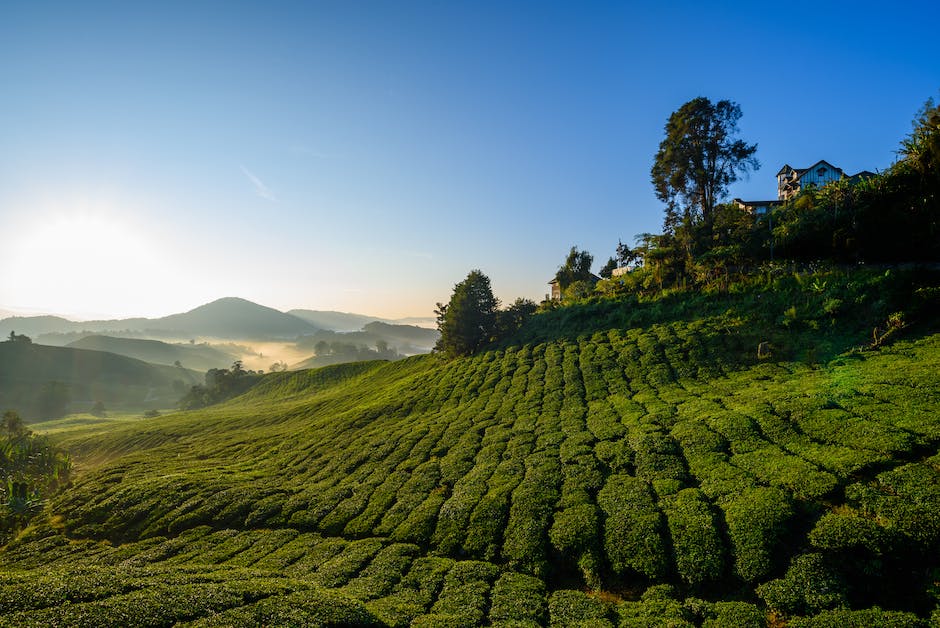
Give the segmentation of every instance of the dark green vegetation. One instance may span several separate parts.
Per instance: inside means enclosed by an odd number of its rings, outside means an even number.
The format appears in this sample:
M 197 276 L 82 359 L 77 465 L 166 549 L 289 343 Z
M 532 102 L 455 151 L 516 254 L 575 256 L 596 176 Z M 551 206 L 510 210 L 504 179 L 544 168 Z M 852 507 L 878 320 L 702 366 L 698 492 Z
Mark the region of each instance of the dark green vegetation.
M 262 373 L 244 369 L 240 361 L 235 361 L 230 369 L 210 369 L 205 375 L 205 383 L 201 385 L 195 385 L 178 401 L 178 407 L 185 410 L 191 410 L 201 408 L 233 398 L 245 392 L 260 380 Z M 282 372 L 287 370 L 283 365 L 275 365 L 271 372 Z
M 173 406 L 186 389 L 201 378 L 199 374 L 184 368 L 149 364 L 138 360 L 110 353 L 71 348 L 43 346 L 31 342 L 0 342 L 0 409 L 16 409 L 27 420 L 60 416 L 69 412 L 90 411 L 99 400 L 108 409 L 168 408 Z
M 820 188 L 809 186 L 792 199 L 760 215 L 732 203 L 720 204 L 730 182 L 758 165 L 753 156 L 756 146 L 734 138 L 741 109 L 727 100 L 713 105 L 708 99 L 694 98 L 671 115 L 650 175 L 658 196 L 666 205 L 663 234 L 640 234 L 636 249 L 620 246 L 605 268 L 605 273 L 618 263 L 625 266 L 641 259 L 641 269 L 600 284 L 600 291 L 655 292 L 674 287 L 726 286 L 732 281 L 750 275 L 767 262 L 892 263 L 940 261 L 940 104 L 929 100 L 914 121 L 914 131 L 901 142 L 898 161 L 879 174 L 835 181 Z
M 936 275 L 922 270 L 879 270 L 768 275 L 720 292 L 595 300 L 532 316 L 514 339 L 473 356 L 446 361 L 434 355 L 266 375 L 246 394 L 217 406 L 115 427 L 106 435 L 76 429 L 57 436 L 78 461 L 96 461 L 0 554 L 0 626 L 95 625 L 656 626 L 761 626 L 770 620 L 793 626 L 925 626 L 937 607 L 940 564 L 940 347 Z M 873 327 L 885 329 L 891 315 L 900 324 L 872 351 Z
M 213 368 L 225 368 L 237 359 L 237 356 L 206 344 L 172 344 L 155 340 L 111 337 L 99 335 L 91 335 L 70 343 L 67 347 L 115 353 L 153 364 L 172 365 L 178 363 L 186 368 L 198 371 L 207 371 Z
M 3 413 L 0 425 L 0 501 L 0 542 L 6 543 L 18 532 L 29 519 L 41 511 L 46 498 L 68 482 L 71 466 L 68 455 L 50 443 L 47 437 L 34 435 L 24 424 L 17 412 L 9 410 Z

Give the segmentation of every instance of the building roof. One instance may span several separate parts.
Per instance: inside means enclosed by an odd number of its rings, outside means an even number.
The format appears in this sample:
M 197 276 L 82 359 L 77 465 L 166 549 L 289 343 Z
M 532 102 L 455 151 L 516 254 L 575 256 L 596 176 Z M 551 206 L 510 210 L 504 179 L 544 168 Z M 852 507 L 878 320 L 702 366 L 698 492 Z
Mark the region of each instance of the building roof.
M 786 163 L 778 172 L 776 176 L 779 176 L 790 171 L 796 172 L 798 178 L 807 172 L 814 169 L 823 164 L 829 167 L 840 174 L 844 174 L 842 169 L 835 166 L 825 160 L 820 160 L 806 168 L 793 168 Z

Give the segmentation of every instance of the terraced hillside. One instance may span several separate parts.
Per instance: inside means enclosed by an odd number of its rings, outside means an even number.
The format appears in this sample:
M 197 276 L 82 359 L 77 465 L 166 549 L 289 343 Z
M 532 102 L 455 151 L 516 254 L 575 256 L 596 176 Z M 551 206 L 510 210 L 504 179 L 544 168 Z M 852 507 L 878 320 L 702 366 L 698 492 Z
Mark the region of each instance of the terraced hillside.
M 631 326 L 619 322 L 642 315 L 647 305 L 615 301 L 586 306 L 591 322 L 578 337 L 575 311 L 549 314 L 503 348 L 451 362 L 424 355 L 393 363 L 363 363 L 266 376 L 251 392 L 226 404 L 116 428 L 106 438 L 73 432 L 63 441 L 77 459 L 97 462 L 50 505 L 48 519 L 38 522 L 0 554 L 0 626 L 52 625 L 701 626 L 920 626 L 937 613 L 940 533 L 940 339 L 922 319 L 919 333 L 876 351 L 840 353 L 845 324 L 833 332 L 766 307 L 762 318 L 741 304 L 758 295 L 724 296 L 702 311 L 722 312 Z M 798 346 L 829 346 L 822 362 L 755 358 L 758 341 L 788 337 Z M 806 304 L 829 295 L 807 288 Z

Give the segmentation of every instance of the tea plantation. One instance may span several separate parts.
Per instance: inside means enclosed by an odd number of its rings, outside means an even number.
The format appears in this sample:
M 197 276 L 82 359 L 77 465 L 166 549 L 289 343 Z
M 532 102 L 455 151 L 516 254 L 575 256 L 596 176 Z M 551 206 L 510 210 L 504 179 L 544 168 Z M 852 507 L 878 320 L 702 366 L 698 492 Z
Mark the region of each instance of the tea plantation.
M 638 626 L 924 626 L 940 624 L 940 339 L 936 322 L 936 275 L 870 271 L 781 278 L 727 293 L 646 301 L 624 298 L 576 305 L 535 316 L 514 340 L 469 358 L 446 361 L 435 355 L 267 375 L 249 392 L 222 405 L 112 427 L 105 435 L 77 430 L 55 434 L 77 462 L 76 480 L 49 503 L 45 513 L 0 552 L 0 625 L 9 626 Z M 872 329 L 896 312 L 904 312 L 890 340 Z M 760 343 L 768 342 L 770 357 L 757 359 Z

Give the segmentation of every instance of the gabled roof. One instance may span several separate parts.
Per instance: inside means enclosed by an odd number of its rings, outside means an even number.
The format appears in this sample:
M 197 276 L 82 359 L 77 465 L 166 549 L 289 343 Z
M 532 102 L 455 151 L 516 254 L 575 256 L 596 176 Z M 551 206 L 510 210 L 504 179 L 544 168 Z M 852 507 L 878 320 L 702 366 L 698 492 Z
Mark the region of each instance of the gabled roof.
M 825 160 L 821 160 L 806 168 L 792 168 L 789 164 L 785 164 L 776 175 L 778 177 L 781 175 L 791 172 L 795 172 L 797 180 L 804 174 L 822 165 L 828 166 L 830 168 L 834 171 L 840 174 L 844 174 L 843 170 L 833 165 L 829 162 Z
M 843 173 L 842 169 L 835 166 L 825 160 L 820 160 L 808 168 L 800 170 L 798 168 L 798 174 L 801 175 L 805 172 L 815 169 L 821 165 L 827 166 L 837 172 Z

